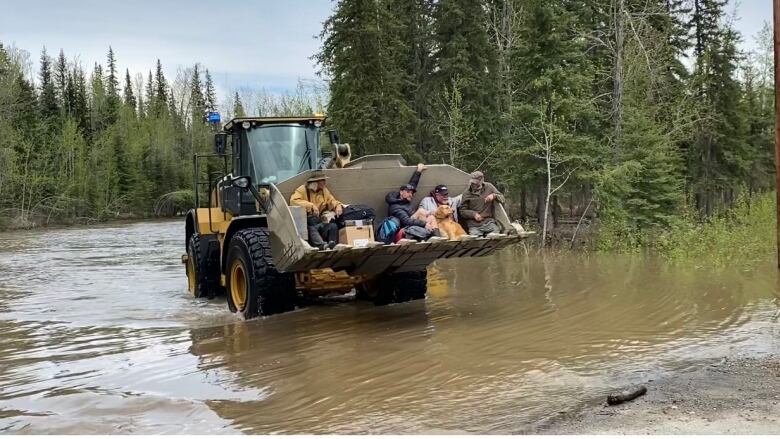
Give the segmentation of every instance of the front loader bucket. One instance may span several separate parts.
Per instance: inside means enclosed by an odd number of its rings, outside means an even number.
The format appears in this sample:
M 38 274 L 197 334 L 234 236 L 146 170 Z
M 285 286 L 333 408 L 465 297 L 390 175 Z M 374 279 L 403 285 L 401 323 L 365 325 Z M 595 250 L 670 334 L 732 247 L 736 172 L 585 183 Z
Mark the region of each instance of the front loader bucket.
M 297 261 L 284 269 L 288 271 L 305 271 L 313 269 L 330 268 L 335 271 L 344 270 L 351 275 L 372 275 L 384 272 L 416 271 L 423 270 L 435 260 L 459 257 L 484 256 L 491 254 L 509 245 L 520 242 L 524 237 L 520 236 L 503 236 L 505 237 L 481 238 L 457 241 L 426 242 L 412 243 L 401 245 L 396 244 L 375 246 L 371 248 L 347 248 L 339 250 L 310 251 Z
M 297 231 L 287 200 L 295 189 L 306 181 L 310 172 L 304 172 L 277 185 L 271 185 L 267 219 L 270 232 L 274 265 L 278 270 L 286 272 L 304 272 L 314 269 L 330 268 L 336 271 L 345 270 L 351 275 L 373 275 L 385 272 L 423 270 L 433 261 L 440 259 L 489 255 L 509 245 L 517 243 L 532 233 L 516 234 L 510 223 L 503 206 L 497 204 L 494 216 L 508 235 L 485 238 L 476 238 L 454 241 L 444 241 L 383 245 L 376 243 L 370 247 L 320 251 L 309 246 Z M 384 199 L 386 193 L 406 182 L 414 171 L 414 167 L 404 166 L 399 156 L 369 156 L 356 160 L 349 168 L 323 170 L 329 178 L 328 186 L 333 194 L 342 202 L 363 204 L 371 207 L 378 213 L 377 223 L 387 209 Z M 453 194 L 460 193 L 466 188 L 469 174 L 447 165 L 430 165 L 423 175 L 414 202 L 419 204 L 419 199 L 432 190 L 436 184 L 446 184 Z

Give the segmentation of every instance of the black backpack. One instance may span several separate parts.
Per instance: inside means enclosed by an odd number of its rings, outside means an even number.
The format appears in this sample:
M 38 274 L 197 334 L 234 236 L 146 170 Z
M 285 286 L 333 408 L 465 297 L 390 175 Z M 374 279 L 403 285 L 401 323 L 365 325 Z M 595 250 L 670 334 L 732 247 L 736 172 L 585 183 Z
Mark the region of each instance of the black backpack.
M 433 234 L 424 227 L 412 225 L 413 226 L 407 226 L 404 230 L 404 237 L 408 239 L 413 239 L 419 242 L 429 239 Z
M 376 216 L 374 209 L 365 205 L 354 204 L 344 207 L 343 210 L 342 215 L 335 220 L 340 228 L 345 227 L 345 221 L 349 220 L 353 220 L 373 221 Z

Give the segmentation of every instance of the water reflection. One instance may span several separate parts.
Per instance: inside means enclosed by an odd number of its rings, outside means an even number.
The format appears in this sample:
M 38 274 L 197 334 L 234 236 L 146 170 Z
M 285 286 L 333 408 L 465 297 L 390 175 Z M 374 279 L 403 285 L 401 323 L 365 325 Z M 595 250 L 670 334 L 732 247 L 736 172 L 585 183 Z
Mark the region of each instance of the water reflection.
M 732 354 L 777 352 L 780 279 L 772 263 L 753 271 L 711 271 L 673 267 L 647 256 L 527 255 L 520 247 L 489 258 L 438 263 L 430 268 L 428 300 L 379 308 L 363 302 L 313 307 L 266 319 L 241 323 L 227 312 L 224 300 L 196 300 L 189 298 L 179 262 L 181 225 L 178 221 L 0 235 L 0 400 L 0 429 L 23 433 L 164 433 L 168 432 L 327 433 L 511 433 L 548 420 L 603 394 L 611 388 L 692 367 L 706 359 Z

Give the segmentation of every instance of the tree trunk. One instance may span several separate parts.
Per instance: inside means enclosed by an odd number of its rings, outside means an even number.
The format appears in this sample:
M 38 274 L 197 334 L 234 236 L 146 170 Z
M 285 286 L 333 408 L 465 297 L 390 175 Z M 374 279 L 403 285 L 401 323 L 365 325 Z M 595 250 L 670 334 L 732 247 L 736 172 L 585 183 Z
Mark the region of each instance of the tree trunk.
M 615 53 L 613 79 L 613 107 L 614 143 L 616 151 L 620 151 L 622 135 L 623 107 L 624 65 L 623 67 L 624 55 L 624 42 L 625 38 L 624 31 L 625 9 L 624 0 L 613 0 L 613 13 L 615 37 Z M 618 160 L 618 154 L 613 155 L 614 160 Z
M 544 214 L 543 218 L 544 220 L 542 228 L 542 245 L 546 247 L 546 240 L 548 228 L 549 210 L 550 199 L 552 192 L 551 183 L 552 185 L 551 154 L 551 149 L 548 142 L 546 149 L 546 189 L 544 209 Z
M 523 223 L 527 223 L 527 191 L 524 185 L 521 190 L 520 197 L 520 219 Z
M 543 225 L 543 220 L 545 208 L 544 209 L 545 192 L 545 188 L 543 183 L 539 182 L 537 186 L 536 197 L 537 204 L 536 205 L 536 218 L 537 222 L 540 227 Z
M 568 198 L 568 214 L 570 217 L 574 217 L 575 215 L 574 209 L 574 205 L 573 201 L 574 195 L 572 194 L 570 194 Z

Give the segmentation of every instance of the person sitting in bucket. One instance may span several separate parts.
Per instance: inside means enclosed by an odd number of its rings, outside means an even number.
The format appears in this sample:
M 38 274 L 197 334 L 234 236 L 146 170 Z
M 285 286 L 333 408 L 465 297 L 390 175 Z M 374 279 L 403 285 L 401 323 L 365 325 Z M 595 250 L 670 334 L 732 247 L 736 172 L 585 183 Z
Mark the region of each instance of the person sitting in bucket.
M 310 244 L 320 250 L 331 249 L 335 247 L 338 241 L 338 225 L 334 222 L 323 223 L 320 217 L 320 213 L 326 211 L 333 211 L 337 217 L 342 215 L 344 205 L 333 196 L 326 186 L 328 177 L 321 171 L 315 171 L 307 180 L 305 184 L 298 187 L 291 196 L 290 205 L 304 207 L 307 213 L 307 225 Z
M 505 203 L 505 197 L 490 183 L 484 181 L 484 174 L 480 171 L 476 171 L 470 174 L 469 186 L 462 195 L 462 199 L 461 204 L 458 210 L 460 216 L 467 221 L 468 231 L 469 235 L 476 236 L 483 236 L 493 233 L 501 233 L 501 227 L 494 217 L 495 206 L 494 202 Z
M 385 200 L 388 206 L 388 216 L 397 218 L 401 228 L 403 228 L 407 236 L 419 240 L 427 240 L 431 235 L 432 231 L 435 227 L 435 222 L 429 222 L 424 219 L 424 215 L 420 216 L 418 211 L 412 203 L 422 172 L 427 169 L 425 164 L 419 163 L 408 183 L 401 186 L 398 191 L 394 191 L 390 192 L 386 195 Z
M 429 216 L 434 214 L 439 206 L 444 205 L 449 205 L 453 211 L 453 220 L 457 222 L 458 220 L 458 216 L 457 212 L 461 202 L 462 194 L 455 197 L 449 197 L 447 185 L 439 184 L 431 191 L 430 195 L 422 199 L 418 208 L 425 211 L 426 218 Z

